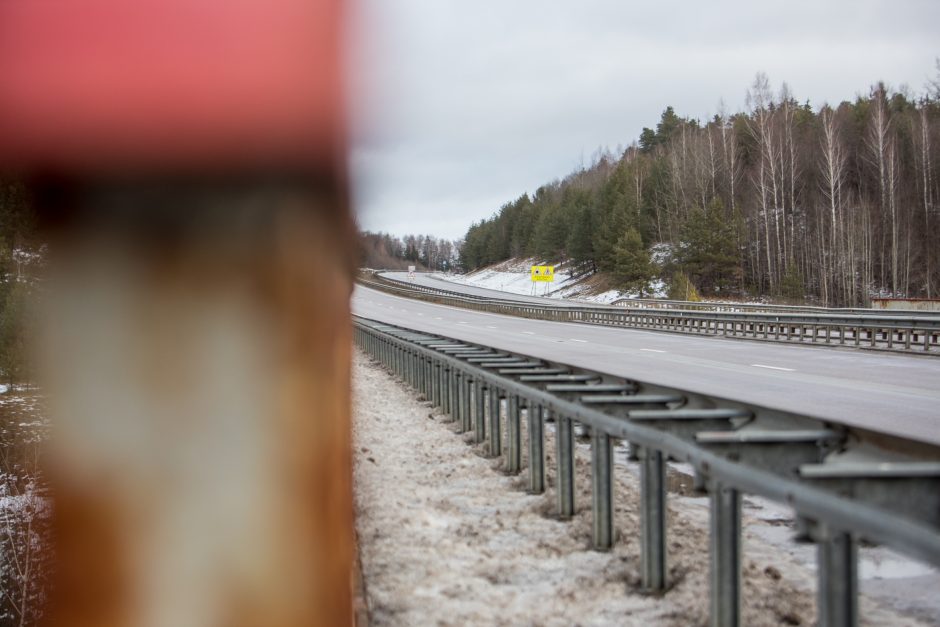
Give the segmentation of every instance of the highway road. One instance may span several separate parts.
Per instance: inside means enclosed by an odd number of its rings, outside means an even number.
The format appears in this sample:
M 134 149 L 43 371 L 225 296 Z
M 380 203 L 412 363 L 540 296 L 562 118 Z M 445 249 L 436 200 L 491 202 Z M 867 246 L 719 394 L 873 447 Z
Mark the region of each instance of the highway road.
M 629 378 L 750 402 L 940 445 L 940 360 L 924 356 L 741 340 L 533 320 L 472 311 L 404 298 L 357 286 L 352 299 L 352 310 L 357 315 L 394 324 Z
M 448 290 L 459 293 L 497 299 L 540 304 L 547 304 L 560 307 L 576 307 L 588 304 L 595 306 L 606 306 L 595 303 L 588 303 L 558 298 L 550 298 L 517 294 L 509 292 L 462 284 L 439 278 L 433 274 L 421 273 L 416 273 L 413 279 L 409 279 L 407 272 L 397 272 L 391 271 L 381 273 L 381 275 L 391 279 L 428 287 Z

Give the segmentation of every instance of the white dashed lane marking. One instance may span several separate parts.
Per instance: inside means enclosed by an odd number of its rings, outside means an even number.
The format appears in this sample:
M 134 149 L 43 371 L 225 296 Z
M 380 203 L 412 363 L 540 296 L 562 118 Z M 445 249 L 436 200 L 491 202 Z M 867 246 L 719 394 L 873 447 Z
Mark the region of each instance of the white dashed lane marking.
M 755 367 L 775 370 L 791 372 L 795 371 L 795 369 L 789 368 L 758 364 L 751 364 L 752 367 Z
M 653 349 L 642 348 L 641 351 L 651 352 L 658 353 L 664 353 L 667 352 L 663 350 Z

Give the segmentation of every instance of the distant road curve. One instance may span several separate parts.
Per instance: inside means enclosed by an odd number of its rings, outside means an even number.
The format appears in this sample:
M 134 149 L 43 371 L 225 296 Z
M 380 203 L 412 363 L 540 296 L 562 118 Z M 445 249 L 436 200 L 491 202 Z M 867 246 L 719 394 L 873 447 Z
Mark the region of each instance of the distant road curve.
M 565 299 L 534 296 L 517 294 L 509 292 L 473 286 L 446 280 L 434 274 L 424 273 L 415 273 L 414 278 L 410 278 L 407 272 L 388 271 L 379 275 L 392 280 L 439 289 L 445 289 L 464 294 L 490 298 L 564 307 L 569 306 L 583 306 L 588 303 Z M 604 306 L 593 303 L 589 304 L 593 306 Z

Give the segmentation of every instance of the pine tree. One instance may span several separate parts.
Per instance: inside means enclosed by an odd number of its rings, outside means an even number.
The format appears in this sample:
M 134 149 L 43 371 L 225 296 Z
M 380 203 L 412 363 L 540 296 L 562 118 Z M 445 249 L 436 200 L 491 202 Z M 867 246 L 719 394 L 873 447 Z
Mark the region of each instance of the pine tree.
M 592 271 L 596 270 L 596 257 L 593 243 L 594 221 L 594 213 L 590 207 L 584 206 L 579 208 L 574 216 L 573 223 L 567 239 L 567 251 L 572 260 L 578 263 L 589 264 Z
M 739 287 L 737 272 L 739 254 L 736 245 L 735 223 L 727 219 L 720 199 L 716 198 L 710 204 L 707 210 L 696 208 L 691 211 L 688 218 L 681 231 L 681 242 L 677 256 L 680 267 L 706 294 Z
M 637 212 L 635 197 L 632 192 L 630 177 L 625 164 L 621 163 L 612 173 L 599 192 L 598 199 L 601 216 L 593 240 L 593 246 L 596 256 L 598 269 L 612 271 L 616 264 L 614 251 L 620 238 L 628 229 L 638 227 L 636 216 Z
M 613 274 L 619 288 L 625 291 L 637 290 L 641 298 L 647 290 L 654 271 L 648 252 L 643 244 L 639 231 L 635 228 L 629 228 L 618 240 L 613 252 L 615 262 Z
M 699 302 L 701 299 L 694 285 L 686 274 L 678 271 L 673 277 L 669 287 L 668 298 L 672 300 L 681 300 L 695 302 Z

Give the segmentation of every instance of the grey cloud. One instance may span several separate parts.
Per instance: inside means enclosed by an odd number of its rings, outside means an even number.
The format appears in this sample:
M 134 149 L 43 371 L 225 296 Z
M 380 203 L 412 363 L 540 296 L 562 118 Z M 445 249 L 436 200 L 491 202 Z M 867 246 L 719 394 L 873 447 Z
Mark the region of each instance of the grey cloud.
M 940 55 L 940 3 L 929 1 L 790 2 L 785 6 L 748 2 L 586 2 L 572 3 L 405 0 L 362 0 L 353 78 L 356 125 L 351 157 L 355 201 L 363 227 L 398 232 L 427 232 L 449 237 L 459 237 L 471 222 L 492 214 L 500 205 L 555 178 L 563 177 L 600 146 L 626 145 L 637 138 L 642 127 L 653 125 L 668 104 L 679 113 L 703 119 L 714 113 L 721 98 L 731 112 L 743 108 L 745 91 L 758 70 L 767 72 L 776 87 L 786 80 L 799 100 L 819 104 L 853 98 L 881 78 L 893 85 L 907 84 L 917 94 L 933 71 L 934 56 Z

